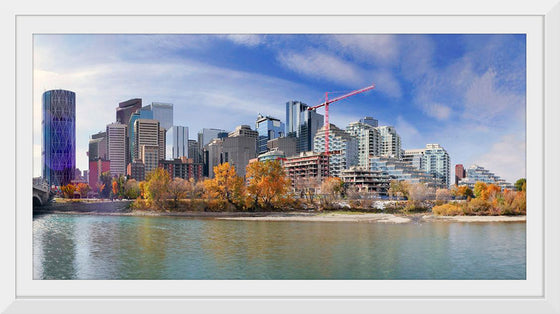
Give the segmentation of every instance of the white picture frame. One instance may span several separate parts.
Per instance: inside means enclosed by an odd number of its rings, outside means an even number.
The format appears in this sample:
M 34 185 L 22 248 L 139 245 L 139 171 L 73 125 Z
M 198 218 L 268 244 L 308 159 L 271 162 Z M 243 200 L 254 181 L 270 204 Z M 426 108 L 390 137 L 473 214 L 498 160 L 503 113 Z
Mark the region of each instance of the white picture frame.
M 249 4 L 245 6 L 204 4 L 178 12 L 139 7 L 131 12 L 127 3 L 111 12 L 101 12 L 93 7 L 68 7 L 63 4 L 54 9 L 48 4 L 15 4 L 4 13 L 4 22 L 8 40 L 15 47 L 4 51 L 5 86 L 12 87 L 15 107 L 5 104 L 6 110 L 15 117 L 14 124 L 6 123 L 4 134 L 15 134 L 7 147 L 14 147 L 16 153 L 2 158 L 15 177 L 5 190 L 6 195 L 15 195 L 12 205 L 4 208 L 1 221 L 2 248 L 6 255 L 2 262 L 0 309 L 6 313 L 134 313 L 217 312 L 240 313 L 285 312 L 358 313 L 380 311 L 390 313 L 414 312 L 423 313 L 560 313 L 560 233 L 560 215 L 553 197 L 558 188 L 557 177 L 560 173 L 558 164 L 560 127 L 556 121 L 560 116 L 560 3 L 555 1 L 527 4 L 496 3 L 467 3 L 450 5 L 441 0 L 418 3 L 401 1 L 388 4 L 371 4 L 365 9 L 347 2 L 342 9 L 301 5 L 301 11 L 279 11 L 287 15 L 275 15 L 272 7 Z M 527 100 L 527 176 L 531 182 L 528 191 L 527 240 L 527 281 L 388 281 L 380 284 L 370 281 L 241 281 L 192 281 L 186 285 L 180 281 L 33 281 L 30 243 L 31 207 L 31 159 L 32 127 L 30 118 L 32 110 L 32 34 L 57 32 L 94 33 L 140 33 L 183 32 L 188 29 L 193 33 L 270 33 L 311 32 L 320 33 L 368 31 L 368 27 L 375 28 L 375 32 L 427 32 L 439 29 L 448 33 L 469 31 L 457 21 L 462 19 L 473 24 L 468 27 L 472 32 L 489 32 L 504 33 L 527 32 Z M 15 79 L 11 72 L 15 61 Z M 183 13 L 190 15 L 165 15 Z

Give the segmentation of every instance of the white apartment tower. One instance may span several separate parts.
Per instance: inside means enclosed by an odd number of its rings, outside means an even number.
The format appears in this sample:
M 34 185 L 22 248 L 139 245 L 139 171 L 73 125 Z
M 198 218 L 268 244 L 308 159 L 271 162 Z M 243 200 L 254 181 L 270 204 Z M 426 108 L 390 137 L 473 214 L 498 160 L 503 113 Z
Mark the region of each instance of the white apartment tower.
M 400 137 L 393 126 L 380 126 L 375 128 L 379 131 L 380 144 L 379 145 L 379 156 L 391 157 L 396 158 L 401 158 L 401 141 Z
M 347 169 L 358 164 L 358 139 L 341 129 L 330 123 L 329 134 L 329 175 L 339 177 L 342 170 Z M 318 153 L 325 152 L 325 126 L 322 126 L 317 132 L 314 138 L 314 152 Z
M 353 136 L 357 137 L 358 143 L 358 166 L 363 169 L 369 169 L 369 156 L 379 156 L 379 150 L 380 138 L 379 131 L 371 124 L 362 122 L 365 118 L 357 122 L 353 122 L 349 124 L 346 128 L 346 132 Z M 369 119 L 373 120 L 372 118 Z

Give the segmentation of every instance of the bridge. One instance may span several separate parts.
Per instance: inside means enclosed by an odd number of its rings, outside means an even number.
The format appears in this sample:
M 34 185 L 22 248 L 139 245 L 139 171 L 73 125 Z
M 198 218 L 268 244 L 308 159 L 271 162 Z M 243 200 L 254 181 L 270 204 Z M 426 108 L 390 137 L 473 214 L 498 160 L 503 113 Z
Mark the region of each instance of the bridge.
M 47 204 L 51 199 L 51 194 L 50 189 L 48 184 L 43 178 L 39 177 L 37 178 L 33 178 L 33 206 L 42 206 Z

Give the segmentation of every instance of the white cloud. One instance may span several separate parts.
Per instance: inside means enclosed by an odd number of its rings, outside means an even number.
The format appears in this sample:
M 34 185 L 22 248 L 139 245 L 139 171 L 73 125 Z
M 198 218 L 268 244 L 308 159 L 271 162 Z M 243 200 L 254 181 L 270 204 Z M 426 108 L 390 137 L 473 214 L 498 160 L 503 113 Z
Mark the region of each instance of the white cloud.
M 309 50 L 303 53 L 295 52 L 281 52 L 278 56 L 278 61 L 287 68 L 297 73 L 314 78 L 339 83 L 346 86 L 350 86 L 354 87 L 364 82 L 363 74 L 360 69 L 350 63 L 331 55 L 315 50 Z
M 232 34 L 228 35 L 224 35 L 223 37 L 237 44 L 252 47 L 254 47 L 264 43 L 265 38 L 264 35 L 250 34 Z
M 418 129 L 412 124 L 403 118 L 402 116 L 398 116 L 396 121 L 395 128 L 397 132 L 401 138 L 402 147 L 403 149 L 416 148 L 421 143 L 420 147 L 423 147 L 424 145 L 422 141 L 422 137 Z
M 341 48 L 357 59 L 370 63 L 374 63 L 378 66 L 388 66 L 395 65 L 399 57 L 399 47 L 397 39 L 394 35 L 385 35 L 334 35 L 332 36 L 337 43 L 336 48 L 337 52 Z
M 448 107 L 441 104 L 435 103 L 429 103 L 431 104 L 426 104 L 422 105 L 424 113 L 439 120 L 446 120 L 450 117 L 451 113 L 451 109 Z
M 509 134 L 501 137 L 499 141 L 495 142 L 487 153 L 474 160 L 474 162 L 508 181 L 508 182 L 513 183 L 520 178 L 526 177 L 525 155 L 526 149 L 525 138 L 514 134 Z

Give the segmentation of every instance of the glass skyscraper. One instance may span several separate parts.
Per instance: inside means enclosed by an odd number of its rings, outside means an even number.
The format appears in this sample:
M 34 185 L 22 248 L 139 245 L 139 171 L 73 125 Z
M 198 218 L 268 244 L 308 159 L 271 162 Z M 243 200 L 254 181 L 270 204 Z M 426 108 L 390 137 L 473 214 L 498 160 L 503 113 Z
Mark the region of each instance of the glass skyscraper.
M 42 99 L 42 168 L 43 178 L 51 185 L 60 186 L 68 184 L 73 180 L 76 166 L 75 151 L 76 142 L 75 121 L 75 92 L 64 90 L 51 90 L 44 93 Z
M 153 112 L 145 107 L 138 110 L 130 116 L 130 119 L 128 123 L 128 131 L 129 151 L 129 155 L 127 158 L 127 164 L 133 162 L 135 157 L 135 131 L 134 124 L 136 120 L 141 119 L 153 119 Z
M 153 115 L 153 119 L 160 121 L 160 126 L 167 130 L 173 126 L 173 104 L 167 103 L 151 102 L 153 103 L 143 108 L 152 111 Z
M 267 152 L 267 143 L 269 140 L 284 136 L 285 129 L 285 125 L 279 119 L 268 116 L 263 116 L 259 114 L 256 121 L 256 131 L 258 132 L 257 149 L 257 154 L 261 154 Z
M 172 160 L 182 157 L 192 158 L 192 156 L 189 156 L 189 131 L 188 127 L 184 126 L 172 126 L 166 133 L 166 157 Z
M 286 136 L 297 138 L 296 148 L 297 152 L 312 151 L 314 144 L 314 138 L 317 131 L 324 125 L 324 119 L 323 115 L 308 110 L 309 106 L 299 101 L 294 100 L 286 103 L 286 119 L 285 132 Z

